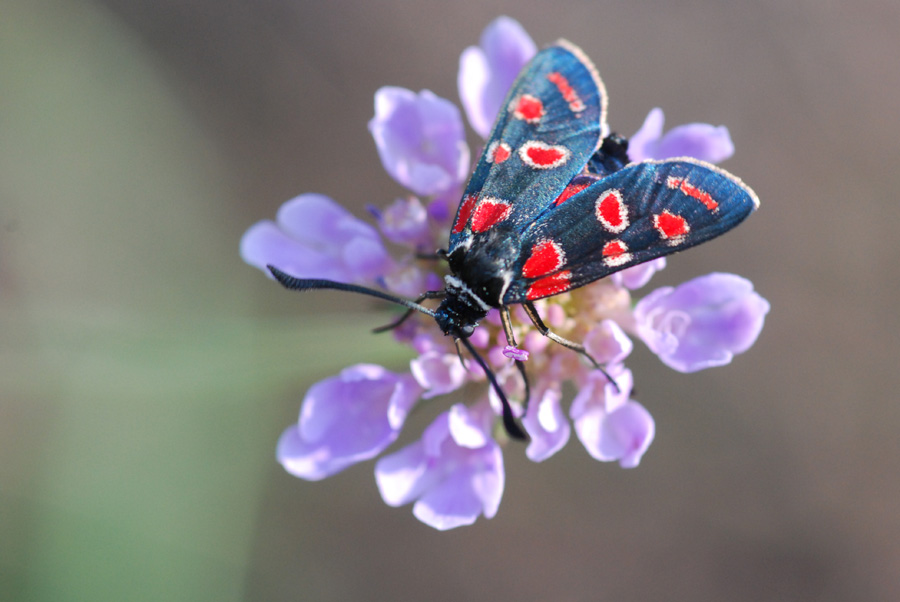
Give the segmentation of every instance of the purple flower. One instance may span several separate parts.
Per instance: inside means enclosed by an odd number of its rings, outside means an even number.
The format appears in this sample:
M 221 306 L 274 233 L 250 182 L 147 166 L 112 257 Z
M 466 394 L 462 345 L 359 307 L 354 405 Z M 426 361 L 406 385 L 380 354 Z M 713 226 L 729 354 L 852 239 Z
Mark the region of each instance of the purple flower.
M 414 501 L 413 514 L 421 521 L 439 530 L 445 530 L 474 523 L 480 514 L 490 519 L 497 513 L 504 488 L 504 473 L 502 453 L 499 446 L 489 435 L 493 414 L 486 404 L 472 408 L 457 404 L 437 418 L 424 432 L 421 440 L 379 460 L 375 469 L 376 482 L 383 499 L 390 506 L 400 506 Z
M 637 303 L 634 311 L 637 333 L 654 353 L 667 365 L 678 371 L 687 373 L 730 363 L 734 355 L 744 352 L 756 341 L 770 307 L 768 302 L 754 291 L 750 281 L 732 274 L 714 273 L 685 282 L 676 288 L 666 287 L 655 290 Z
M 573 401 L 570 412 L 578 437 L 590 455 L 599 461 L 618 461 L 622 468 L 636 468 L 654 438 L 655 425 L 651 415 L 637 402 L 629 399 L 632 383 L 631 371 L 621 369 L 614 375 L 619 391 L 599 372 L 592 373 Z
M 601 364 L 621 364 L 633 349 L 633 343 L 618 324 L 613 320 L 605 319 L 585 336 L 583 344 L 590 355 Z
M 288 274 L 301 278 L 319 278 L 347 282 L 372 281 L 390 269 L 392 262 L 376 230 L 358 219 L 326 195 L 307 193 L 283 204 L 277 212 L 276 221 L 262 220 L 247 230 L 240 241 L 240 254 L 245 262 L 262 270 L 268 275 L 267 264 L 275 265 Z
M 615 284 L 631 290 L 636 290 L 646 285 L 655 273 L 662 270 L 666 267 L 666 260 L 664 256 L 656 259 L 625 269 L 610 276 Z
M 467 178 L 470 167 L 470 157 L 460 113 L 452 103 L 425 89 L 418 94 L 408 89 L 387 86 L 379 89 L 375 96 L 375 115 L 368 125 L 384 167 L 389 174 L 402 185 L 420 195 L 435 195 L 459 187 Z
M 287 471 L 296 476 L 309 480 L 319 480 L 337 473 L 355 463 L 375 457 L 396 439 L 409 412 L 420 397 L 421 390 L 411 376 L 392 373 L 377 365 L 360 364 L 345 369 L 337 376 L 326 379 L 312 386 L 306 394 L 301 408 L 299 421 L 284 432 L 278 444 L 277 458 Z
M 408 245 L 418 248 L 428 245 L 431 241 L 430 225 L 428 219 L 428 211 L 422 204 L 418 198 L 410 197 L 403 199 L 399 199 L 383 210 L 372 209 L 378 220 L 379 227 L 386 238 L 395 243 Z
M 630 159 L 635 162 L 650 159 L 659 160 L 678 157 L 691 157 L 713 163 L 718 163 L 732 156 L 735 150 L 727 128 L 723 126 L 716 127 L 706 123 L 695 123 L 678 126 L 663 136 L 664 114 L 661 108 L 654 108 L 648 115 L 639 131 L 633 135 L 629 141 L 628 154 Z
M 509 17 L 501 16 L 488 25 L 482 33 L 479 46 L 466 48 L 461 56 L 458 77 L 458 87 L 461 101 L 473 129 L 483 138 L 487 137 L 500 110 L 501 105 L 514 80 L 523 67 L 537 52 L 536 45 L 521 25 Z
M 540 462 L 550 457 L 565 446 L 569 439 L 571 430 L 570 426 L 561 407 L 561 392 L 554 388 L 549 388 L 539 395 L 532 397 L 526 414 L 522 422 L 531 439 L 526 450 L 526 457 L 535 462 Z
M 660 288 L 634 304 L 634 293 L 667 263 L 662 257 L 560 295 L 535 301 L 535 309 L 557 336 L 583 343 L 588 353 L 603 365 L 614 382 L 571 350 L 554 343 L 534 328 L 523 306 L 513 306 L 508 324 L 519 346 L 510 346 L 499 311 L 491 309 L 468 340 L 486 362 L 531 439 L 524 453 L 535 463 L 545 460 L 567 445 L 573 429 L 588 453 L 600 461 L 616 461 L 624 468 L 636 467 L 653 440 L 656 426 L 649 412 L 632 397 L 633 375 L 623 364 L 634 346 L 626 332 L 639 337 L 667 364 L 684 373 L 726 363 L 755 342 L 769 307 L 744 278 L 716 273 L 673 288 Z M 415 351 L 409 374 L 397 374 L 375 365 L 356 365 L 311 387 L 304 399 L 298 422 L 283 432 L 276 457 L 290 473 L 310 481 L 325 478 L 357 462 L 375 457 L 396 440 L 407 416 L 419 399 L 453 393 L 459 398 L 480 386 L 479 401 L 468 406 L 459 403 L 433 421 L 418 441 L 382 458 L 375 465 L 375 478 L 383 500 L 392 507 L 412 503 L 415 517 L 441 531 L 495 516 L 503 494 L 505 477 L 501 447 L 509 441 L 503 433 L 494 439 L 502 404 L 480 364 L 460 361 L 451 339 L 444 335 L 432 317 L 414 313 L 393 331 L 394 339 Z M 243 260 L 262 269 L 270 263 L 296 276 L 371 284 L 408 298 L 442 288 L 448 262 L 424 259 L 421 253 L 444 247 L 459 202 L 460 188 L 470 169 L 459 110 L 433 93 L 386 87 L 375 93 L 375 116 L 368 124 L 386 170 L 399 182 L 427 200 L 410 196 L 382 208 L 369 207 L 379 230 L 361 222 L 326 196 L 306 193 L 282 206 L 275 222 L 261 221 L 249 229 L 240 243 Z M 535 44 L 517 22 L 502 16 L 484 30 L 479 47 L 467 48 L 460 59 L 459 90 L 469 120 L 478 133 L 486 136 L 507 92 L 522 66 L 535 54 Z M 700 124 L 683 125 L 663 135 L 663 113 L 655 108 L 630 143 L 632 160 L 690 156 L 708 161 L 721 161 L 734 151 L 726 128 Z M 523 410 L 526 388 L 514 360 L 526 361 L 531 391 L 527 411 Z M 386 252 L 381 236 L 401 247 L 396 262 Z M 575 394 L 568 406 L 564 393 L 574 386 Z M 437 296 L 424 302 L 436 308 Z
M 462 365 L 457 355 L 444 353 L 434 350 L 428 350 L 410 362 L 411 372 L 420 386 L 427 391 L 423 397 L 428 398 L 454 391 L 462 386 L 467 380 L 466 367 Z

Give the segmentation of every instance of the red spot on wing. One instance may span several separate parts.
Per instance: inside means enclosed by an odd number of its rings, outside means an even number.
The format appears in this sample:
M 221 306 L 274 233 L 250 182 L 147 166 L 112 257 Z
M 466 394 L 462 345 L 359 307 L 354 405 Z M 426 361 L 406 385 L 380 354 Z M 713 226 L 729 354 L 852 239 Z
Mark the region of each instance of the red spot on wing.
M 565 259 L 565 255 L 561 247 L 556 243 L 549 239 L 544 239 L 539 241 L 532 247 L 530 257 L 525 263 L 522 270 L 522 275 L 527 278 L 531 279 L 540 277 L 560 269 L 564 263 Z
M 626 244 L 619 240 L 614 240 L 605 244 L 602 252 L 604 263 L 608 266 L 615 267 L 623 265 L 632 260 L 632 254 L 628 252 L 628 248 Z
M 568 81 L 560 72 L 552 72 L 547 75 L 547 79 L 556 86 L 569 106 L 570 110 L 575 113 L 579 113 L 585 110 L 585 105 Z
M 662 238 L 667 240 L 670 245 L 676 245 L 682 242 L 690 230 L 689 224 L 685 218 L 675 215 L 668 211 L 664 211 L 660 214 L 653 216 L 654 222 L 654 226 Z
M 583 181 L 571 182 L 557 198 L 554 202 L 554 206 L 557 206 L 563 203 L 576 194 L 582 191 L 592 184 L 594 180 L 585 178 Z
M 538 123 L 545 113 L 543 104 L 539 98 L 528 94 L 523 94 L 515 103 L 515 107 L 512 114 L 517 118 L 533 124 Z
M 689 183 L 686 178 L 678 178 L 671 175 L 667 180 L 667 186 L 671 189 L 680 189 L 681 192 L 701 202 L 709 211 L 716 211 L 719 204 L 712 196 L 705 191 Z
M 629 223 L 627 207 L 619 190 L 615 189 L 611 189 L 603 193 L 595 204 L 595 214 L 597 218 L 606 229 L 614 233 L 620 233 L 628 227 Z
M 488 161 L 497 164 L 504 162 L 511 156 L 511 148 L 507 143 L 500 141 L 493 141 L 488 148 L 487 157 Z
M 511 211 L 512 207 L 510 203 L 499 199 L 489 198 L 483 198 L 475 209 L 472 219 L 472 231 L 478 233 L 484 232 L 503 220 L 507 219 Z
M 477 197 L 475 194 L 465 195 L 459 209 L 456 221 L 451 233 L 458 234 L 466 227 Z
M 571 154 L 567 147 L 559 145 L 551 145 L 538 141 L 528 141 L 520 147 L 519 152 L 520 157 L 525 163 L 534 168 L 541 169 L 548 169 L 558 167 L 562 165 L 567 161 Z
M 571 272 L 567 270 L 556 274 L 542 278 L 532 283 L 529 287 L 526 293 L 527 300 L 534 300 L 558 294 L 569 290 L 570 284 Z

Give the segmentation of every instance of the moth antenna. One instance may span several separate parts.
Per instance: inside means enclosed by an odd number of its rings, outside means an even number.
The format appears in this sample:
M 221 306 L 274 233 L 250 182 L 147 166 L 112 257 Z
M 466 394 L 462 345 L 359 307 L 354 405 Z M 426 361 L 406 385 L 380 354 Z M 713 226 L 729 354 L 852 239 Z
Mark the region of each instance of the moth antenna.
M 266 266 L 279 283 L 288 289 L 302 291 L 308 290 L 331 289 L 368 295 L 398 304 L 429 316 L 434 317 L 435 313 L 431 310 L 417 303 L 386 293 L 366 287 L 322 279 L 302 279 L 291 276 L 271 265 Z
M 527 440 L 528 436 L 517 423 L 510 404 L 498 382 L 493 372 L 467 339 L 459 337 L 458 341 L 461 341 L 486 374 L 491 385 L 500 398 L 502 406 L 502 415 L 504 427 L 510 437 L 519 440 Z
M 372 332 L 377 334 L 395 329 L 401 325 L 414 313 L 414 309 L 408 309 L 400 318 L 386 325 L 373 329 Z M 442 291 L 429 291 L 419 296 L 413 303 L 419 304 L 423 301 L 429 299 L 434 299 L 443 298 L 447 295 L 445 291 L 441 290 Z

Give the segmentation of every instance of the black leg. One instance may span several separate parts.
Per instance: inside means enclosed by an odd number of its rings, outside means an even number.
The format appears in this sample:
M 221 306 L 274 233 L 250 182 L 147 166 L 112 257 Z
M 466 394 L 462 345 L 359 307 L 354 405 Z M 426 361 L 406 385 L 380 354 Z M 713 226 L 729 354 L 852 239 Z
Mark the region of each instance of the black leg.
M 517 345 L 512 328 L 508 306 L 504 306 L 500 308 L 501 320 L 508 344 L 513 347 L 517 347 Z M 528 405 L 530 398 L 530 386 L 526 371 L 524 362 L 520 360 L 515 360 L 515 364 L 523 380 L 525 389 L 523 408 L 527 412 Z
M 582 355 L 590 361 L 594 368 L 600 370 L 619 392 L 620 390 L 615 380 L 606 371 L 586 350 L 584 346 L 559 336 L 552 332 L 542 321 L 532 302 L 525 302 L 523 306 L 529 318 L 542 335 L 557 343 Z

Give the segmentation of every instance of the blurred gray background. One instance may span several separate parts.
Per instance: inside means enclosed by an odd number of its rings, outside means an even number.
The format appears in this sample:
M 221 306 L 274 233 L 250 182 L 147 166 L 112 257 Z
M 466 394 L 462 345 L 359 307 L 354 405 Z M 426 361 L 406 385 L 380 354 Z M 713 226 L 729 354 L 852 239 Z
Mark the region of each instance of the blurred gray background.
M 835 1 L 446 2 L 262 0 L 251 3 L 196 0 L 1 0 L 0 47 L 0 600 L 717 600 L 900 600 L 900 380 L 897 296 L 900 169 L 900 4 L 893 0 Z M 610 92 L 610 126 L 630 136 L 653 106 L 665 108 L 668 126 L 699 120 L 729 126 L 738 152 L 723 165 L 754 187 L 763 202 L 760 212 L 732 234 L 673 259 L 652 285 L 674 284 L 717 269 L 747 276 L 773 307 L 757 345 L 726 367 L 690 375 L 674 374 L 643 348 L 631 360 L 639 400 L 656 416 L 657 438 L 636 471 L 592 461 L 576 441 L 542 465 L 528 462 L 520 445 L 506 447 L 507 486 L 498 516 L 443 534 L 380 502 L 368 462 L 317 484 L 289 477 L 273 459 L 276 438 L 296 416 L 305 388 L 348 364 L 367 361 L 402 370 L 409 352 L 367 332 L 387 315 L 368 301 L 337 294 L 290 295 L 241 262 L 236 248 L 244 229 L 302 191 L 326 192 L 364 218 L 364 204 L 385 205 L 404 192 L 383 171 L 366 127 L 375 89 L 386 84 L 429 90 L 455 101 L 459 53 L 500 13 L 517 18 L 540 45 L 566 36 L 594 59 Z M 441 407 L 414 416 L 400 443 L 412 441 Z

